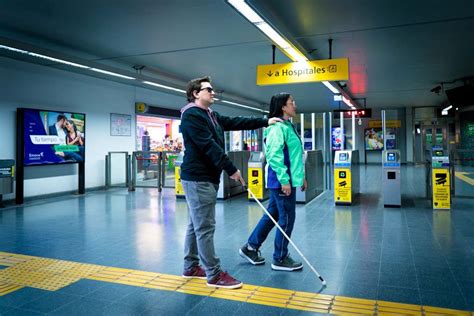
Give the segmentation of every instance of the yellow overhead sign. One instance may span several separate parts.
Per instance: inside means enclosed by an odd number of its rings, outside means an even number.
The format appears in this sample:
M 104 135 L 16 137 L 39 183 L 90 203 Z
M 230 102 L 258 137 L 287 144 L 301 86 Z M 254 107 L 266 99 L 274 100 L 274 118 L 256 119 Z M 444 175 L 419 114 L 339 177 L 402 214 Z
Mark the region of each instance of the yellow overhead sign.
M 284 64 L 257 65 L 257 85 L 268 85 L 285 84 L 311 82 L 326 81 L 334 81 L 349 80 L 349 65 L 348 58 L 339 58 L 341 59 L 319 60 L 300 62 L 296 62 Z
M 401 120 L 386 120 L 386 127 L 389 128 L 400 128 L 401 126 Z M 380 120 L 370 120 L 369 123 L 369 128 L 381 128 L 382 126 L 382 121 Z

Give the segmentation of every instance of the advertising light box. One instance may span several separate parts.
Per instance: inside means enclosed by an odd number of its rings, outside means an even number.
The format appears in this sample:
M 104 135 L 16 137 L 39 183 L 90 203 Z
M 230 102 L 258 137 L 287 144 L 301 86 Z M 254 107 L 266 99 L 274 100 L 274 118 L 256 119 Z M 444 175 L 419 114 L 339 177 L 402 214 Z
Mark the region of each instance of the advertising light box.
M 32 165 L 55 164 L 85 162 L 85 114 L 79 113 L 58 112 L 33 109 L 21 109 L 23 113 L 24 151 L 24 157 L 23 162 L 25 166 Z
M 342 149 L 342 145 L 344 138 L 343 134 L 342 136 L 342 131 L 341 127 L 333 127 L 331 132 L 331 136 L 332 150 L 333 150 L 337 151 Z
M 381 128 L 370 128 L 365 130 L 365 150 L 383 150 L 384 146 L 383 133 Z M 386 141 L 387 149 L 396 149 L 396 128 L 386 128 Z

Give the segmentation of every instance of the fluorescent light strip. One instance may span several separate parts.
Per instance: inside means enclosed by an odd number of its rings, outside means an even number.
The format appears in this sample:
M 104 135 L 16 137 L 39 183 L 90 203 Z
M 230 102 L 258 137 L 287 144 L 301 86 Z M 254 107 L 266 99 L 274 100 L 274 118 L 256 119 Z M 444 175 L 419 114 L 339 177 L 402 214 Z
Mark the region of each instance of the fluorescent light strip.
M 43 59 L 49 60 L 50 61 L 68 65 L 71 66 L 85 69 L 89 69 L 90 67 L 83 65 L 75 63 L 60 59 L 55 58 L 48 56 L 35 53 L 31 52 L 26 53 L 31 56 L 36 57 Z
M 338 89 L 333 86 L 330 82 L 326 81 L 322 81 L 323 84 L 330 90 L 335 94 L 339 94 L 340 93 Z
M 136 79 L 133 77 L 127 76 L 112 72 L 96 68 L 91 68 L 91 67 L 75 63 L 60 59 L 28 51 L 19 49 L 13 47 L 2 45 L 0 45 L 0 49 L 3 49 L 23 54 L 33 57 L 44 59 L 54 62 L 64 64 L 66 65 L 84 69 L 88 69 L 97 72 L 125 79 Z
M 258 28 L 274 43 L 289 56 L 292 60 L 297 62 L 308 61 L 305 55 L 295 48 L 286 40 L 272 27 L 267 23 L 266 23 L 260 15 L 243 0 L 226 0 L 232 6 L 248 20 Z M 336 94 L 340 93 L 338 89 L 333 86 L 332 84 L 327 81 L 322 82 L 332 93 Z M 345 103 L 352 107 L 354 107 L 350 101 L 346 99 Z
M 449 106 L 443 109 L 442 111 L 449 111 L 452 107 L 452 105 L 449 105 Z
M 261 22 L 259 23 L 254 23 L 256 27 L 257 27 L 266 35 L 277 45 L 288 54 L 290 58 L 297 62 L 304 61 L 308 61 L 308 59 L 299 51 L 292 47 L 290 43 L 286 40 L 273 28 L 269 24 L 265 22 Z
M 247 106 L 239 103 L 223 100 L 220 102 L 225 103 L 241 107 L 246 108 L 253 110 L 260 111 L 260 112 L 269 113 L 269 111 L 264 110 L 248 106 Z
M 175 88 L 168 86 L 160 84 L 153 82 L 147 81 L 143 81 L 144 84 L 150 85 L 161 88 L 178 92 L 185 93 L 186 93 L 186 91 L 181 89 Z
M 231 5 L 238 11 L 247 19 L 252 23 L 256 23 L 263 22 L 263 19 L 246 3 L 242 0 L 228 0 L 228 3 Z
M 128 76 L 127 76 L 112 72 L 96 68 L 88 68 L 91 70 L 95 72 L 97 72 L 114 76 L 125 79 L 130 79 L 132 80 L 136 78 Z
M 298 62 L 302 62 L 307 61 L 309 60 L 300 52 L 294 48 L 292 47 L 285 49 L 286 53 L 294 60 Z
M 282 49 L 286 49 L 291 47 L 291 45 L 274 29 L 267 23 L 265 22 L 261 22 L 263 23 L 256 23 L 255 26 L 257 27 L 269 38 L 277 45 Z
M 449 106 L 443 109 L 441 113 L 443 115 L 448 115 L 448 111 L 452 108 L 452 105 L 449 105 Z
M 4 49 L 10 51 L 24 54 L 28 54 L 30 52 L 23 50 L 7 46 L 1 45 L 0 45 L 0 49 Z
M 350 100 L 343 96 L 342 95 L 342 99 L 345 104 L 354 109 L 355 109 L 354 105 L 352 104 Z

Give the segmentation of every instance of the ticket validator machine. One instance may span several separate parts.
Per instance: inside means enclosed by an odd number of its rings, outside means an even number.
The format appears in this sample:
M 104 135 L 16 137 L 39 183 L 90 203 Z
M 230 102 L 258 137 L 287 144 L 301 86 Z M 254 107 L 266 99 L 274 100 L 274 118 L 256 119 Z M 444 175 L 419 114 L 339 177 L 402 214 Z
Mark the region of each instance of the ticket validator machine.
M 433 148 L 431 158 L 431 171 L 430 182 L 432 202 L 433 209 L 451 209 L 451 194 L 450 163 L 449 154 L 445 150 L 437 148 Z
M 384 207 L 401 207 L 401 178 L 400 167 L 401 163 L 400 158 L 400 150 L 384 150 L 382 153 L 382 169 L 383 173 L 382 186 L 384 205 Z
M 266 176 L 265 171 L 265 158 L 263 152 L 251 152 L 248 162 L 248 187 L 252 192 L 255 196 L 255 197 L 261 201 L 268 199 L 269 195 L 265 185 Z M 253 201 L 252 196 L 248 192 L 248 200 Z
M 296 187 L 296 203 L 308 203 L 310 202 L 324 191 L 324 168 L 323 155 L 321 150 L 310 150 L 304 152 L 304 157 L 305 177 L 307 181 L 307 187 L 305 191 L 301 191 L 300 187 Z
M 359 164 L 359 155 L 357 150 L 343 150 L 335 153 L 334 164 L 334 197 L 336 205 L 352 205 L 359 192 L 360 181 Z
M 184 152 L 181 152 L 178 156 L 175 161 L 175 194 L 177 198 L 183 198 L 185 197 L 183 188 L 180 175 L 181 171 L 181 166 L 183 162 L 184 154 Z

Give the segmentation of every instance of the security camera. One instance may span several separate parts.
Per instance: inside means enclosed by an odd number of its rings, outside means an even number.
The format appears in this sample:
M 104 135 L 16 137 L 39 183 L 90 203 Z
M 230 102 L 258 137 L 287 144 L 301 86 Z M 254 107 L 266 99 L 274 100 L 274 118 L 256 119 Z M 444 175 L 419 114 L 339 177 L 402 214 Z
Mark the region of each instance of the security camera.
M 438 86 L 435 87 L 430 90 L 430 91 L 439 95 L 440 92 L 442 88 L 439 84 Z

